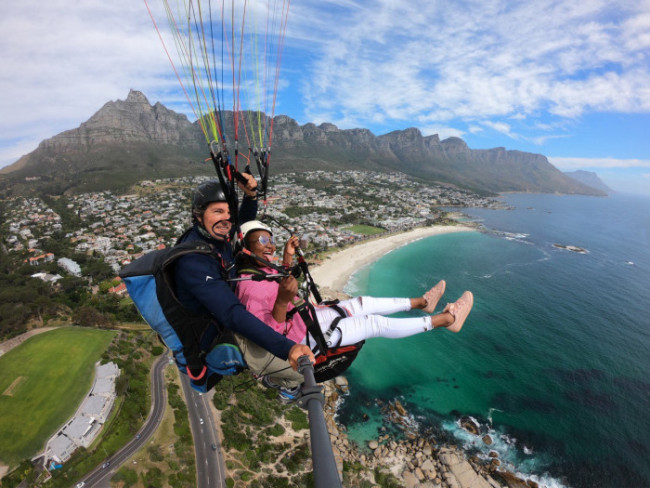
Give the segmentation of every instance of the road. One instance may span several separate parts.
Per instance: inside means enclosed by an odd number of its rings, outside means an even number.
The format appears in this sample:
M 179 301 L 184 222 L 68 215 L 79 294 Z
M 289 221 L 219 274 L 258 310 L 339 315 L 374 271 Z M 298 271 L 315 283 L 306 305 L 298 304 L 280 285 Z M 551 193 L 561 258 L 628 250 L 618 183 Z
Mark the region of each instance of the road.
M 167 354 L 163 354 L 154 364 L 152 375 L 151 396 L 151 408 L 150 413 L 142 428 L 130 442 L 126 444 L 123 448 L 112 456 L 106 459 L 102 464 L 87 475 L 81 481 L 85 482 L 85 487 L 100 488 L 110 488 L 110 479 L 124 462 L 130 458 L 144 445 L 157 429 L 162 420 L 166 404 L 166 390 L 164 380 L 164 368 L 168 365 L 169 361 Z M 103 467 L 107 462 L 109 466 Z
M 181 380 L 188 408 L 191 428 L 193 433 L 197 472 L 197 486 L 204 488 L 225 488 L 225 464 L 222 453 L 220 440 L 217 433 L 207 395 L 202 394 L 191 388 L 187 375 L 181 375 Z M 214 444 L 216 450 L 211 449 Z
M 197 486 L 209 488 L 225 488 L 225 465 L 221 451 L 221 446 L 214 423 L 207 397 L 198 393 L 189 386 L 187 376 L 181 374 L 181 380 L 187 401 L 191 428 L 194 437 L 197 472 Z M 145 445 L 158 428 L 162 420 L 167 403 L 166 398 L 167 392 L 164 379 L 164 369 L 169 363 L 169 356 L 165 354 L 154 363 L 152 374 L 151 397 L 151 408 L 150 413 L 142 428 L 130 442 L 79 481 L 85 483 L 84 488 L 110 488 L 110 479 L 120 467 Z M 216 451 L 212 449 L 213 443 L 216 447 Z

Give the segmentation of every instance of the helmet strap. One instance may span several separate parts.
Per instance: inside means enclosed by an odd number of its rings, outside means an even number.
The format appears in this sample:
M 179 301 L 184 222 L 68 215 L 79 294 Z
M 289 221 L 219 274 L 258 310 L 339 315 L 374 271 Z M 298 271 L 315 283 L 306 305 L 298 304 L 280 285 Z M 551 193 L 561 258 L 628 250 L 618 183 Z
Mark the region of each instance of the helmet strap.
M 230 241 L 230 234 L 225 235 L 218 233 L 214 231 L 214 227 L 224 220 L 221 220 L 214 223 L 212 228 L 214 235 L 212 234 L 204 227 L 203 222 L 199 221 L 197 226 L 199 234 L 204 237 L 215 241 L 222 242 L 226 242 Z M 218 235 L 220 237 L 214 237 Z

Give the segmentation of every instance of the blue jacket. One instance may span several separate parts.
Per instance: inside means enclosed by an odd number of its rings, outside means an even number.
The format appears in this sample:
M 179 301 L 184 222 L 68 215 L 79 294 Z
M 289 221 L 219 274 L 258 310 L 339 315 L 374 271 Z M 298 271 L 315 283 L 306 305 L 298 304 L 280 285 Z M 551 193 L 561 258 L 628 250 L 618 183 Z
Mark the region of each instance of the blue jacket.
M 221 255 L 220 260 L 208 255 L 190 254 L 179 258 L 175 268 L 175 290 L 180 301 L 191 312 L 202 314 L 209 314 L 215 318 L 218 324 L 243 336 L 280 358 L 286 361 L 290 349 L 295 343 L 272 329 L 248 312 L 234 293 L 234 285 L 227 282 L 224 278 L 227 268 L 230 267 L 228 277 L 235 277 L 233 250 L 230 242 L 224 243 L 204 236 L 198 229 L 198 223 L 181 241 L 203 240 L 213 245 Z M 242 223 L 255 218 L 258 202 L 244 197 L 239 214 Z M 215 330 L 212 337 L 206 336 L 202 345 L 206 350 L 217 334 Z

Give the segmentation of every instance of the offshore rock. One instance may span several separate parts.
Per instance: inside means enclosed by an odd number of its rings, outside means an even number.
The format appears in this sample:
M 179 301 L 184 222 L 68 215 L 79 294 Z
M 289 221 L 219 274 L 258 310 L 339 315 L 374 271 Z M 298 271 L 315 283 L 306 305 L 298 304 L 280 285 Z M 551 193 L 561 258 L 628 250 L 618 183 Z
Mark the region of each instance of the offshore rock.
M 403 417 L 407 415 L 407 411 L 406 410 L 399 401 L 399 400 L 396 399 L 395 402 L 395 408 L 398 414 Z
M 531 485 L 525 480 L 524 480 L 512 473 L 507 471 L 497 471 L 494 473 L 497 478 L 501 478 L 502 481 L 510 488 L 531 488 Z
M 473 417 L 465 416 L 460 419 L 460 423 L 461 427 L 471 434 L 476 435 L 480 435 L 480 426 L 477 421 Z

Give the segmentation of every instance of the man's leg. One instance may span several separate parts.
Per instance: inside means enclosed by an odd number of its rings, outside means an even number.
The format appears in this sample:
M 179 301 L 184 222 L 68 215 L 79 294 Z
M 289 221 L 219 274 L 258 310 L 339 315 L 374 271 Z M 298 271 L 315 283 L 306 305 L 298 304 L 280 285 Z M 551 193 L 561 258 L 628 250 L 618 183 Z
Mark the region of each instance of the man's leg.
M 304 380 L 303 375 L 293 370 L 288 361 L 282 360 L 253 342 L 238 334 L 234 334 L 236 342 L 250 370 L 257 376 L 268 376 L 273 383 L 288 389 L 301 385 Z

